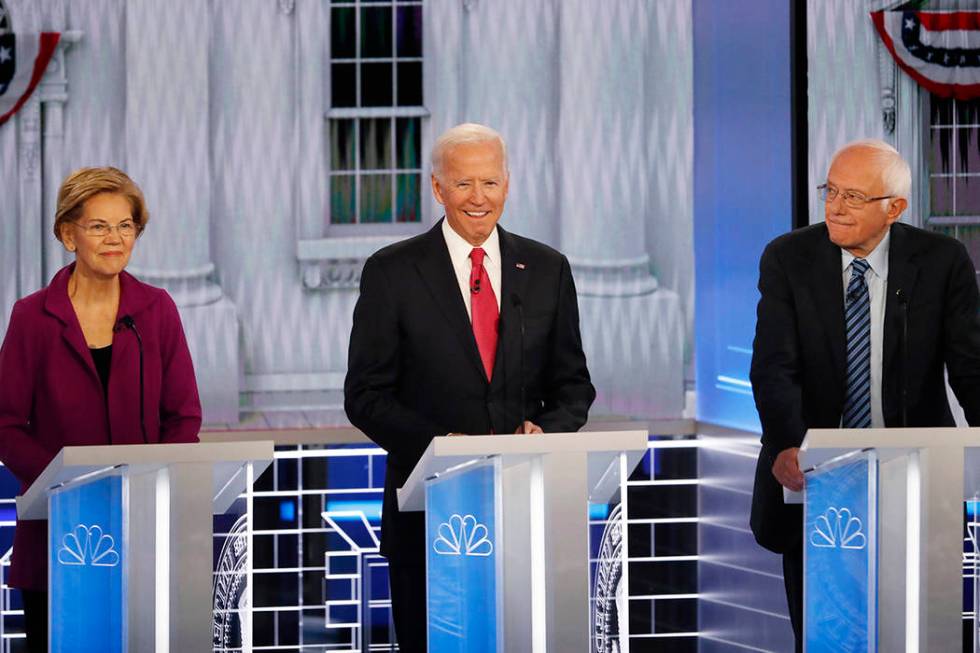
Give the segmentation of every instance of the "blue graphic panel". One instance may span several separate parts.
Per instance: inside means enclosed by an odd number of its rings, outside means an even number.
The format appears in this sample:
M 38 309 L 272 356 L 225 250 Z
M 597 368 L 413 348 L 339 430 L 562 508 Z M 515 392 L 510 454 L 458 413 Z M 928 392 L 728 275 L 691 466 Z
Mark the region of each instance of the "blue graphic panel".
M 52 652 L 98 651 L 111 653 L 124 651 L 125 637 L 125 583 L 124 566 L 123 479 L 117 475 L 66 488 L 50 497 L 49 552 L 51 621 L 50 644 Z
M 496 535 L 494 469 L 493 464 L 485 464 L 450 476 L 429 481 L 426 488 L 426 507 L 429 650 L 444 653 L 497 653 L 497 593 L 496 572 L 497 548 Z
M 807 475 L 805 514 L 805 585 L 804 618 L 807 653 L 877 650 L 877 612 L 876 525 L 877 460 L 874 452 L 861 454 Z
M 760 427 L 748 378 L 756 316 L 758 261 L 767 242 L 792 228 L 792 141 L 790 6 L 785 0 L 755 0 L 751 2 L 704 0 L 693 3 L 694 169 L 694 224 L 696 316 L 695 328 L 697 419 L 756 432 Z

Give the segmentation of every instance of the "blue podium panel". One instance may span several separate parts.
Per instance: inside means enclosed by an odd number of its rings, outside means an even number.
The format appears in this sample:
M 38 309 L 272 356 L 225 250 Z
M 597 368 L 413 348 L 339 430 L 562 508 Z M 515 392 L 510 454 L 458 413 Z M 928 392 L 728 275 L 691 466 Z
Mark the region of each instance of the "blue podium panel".
M 428 481 L 426 485 L 426 513 L 428 612 L 428 649 L 442 653 L 498 653 L 498 616 L 502 616 L 499 605 L 497 512 L 499 504 L 495 481 L 495 462 L 488 462 Z
M 808 474 L 806 485 L 804 540 L 805 554 L 804 632 L 806 653 L 877 651 L 877 548 L 876 539 L 877 517 L 877 456 L 873 451 L 848 456 Z
M 124 651 L 126 638 L 125 622 L 126 596 L 124 546 L 124 511 L 125 481 L 121 476 L 110 476 L 57 490 L 49 498 L 49 526 L 50 650 L 54 653 L 92 651 L 111 653 Z

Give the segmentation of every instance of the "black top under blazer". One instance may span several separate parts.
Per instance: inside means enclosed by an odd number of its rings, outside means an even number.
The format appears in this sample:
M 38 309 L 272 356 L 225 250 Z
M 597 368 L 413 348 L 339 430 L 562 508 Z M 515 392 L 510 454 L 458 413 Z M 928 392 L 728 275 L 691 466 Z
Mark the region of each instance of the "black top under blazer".
M 821 223 L 780 236 L 767 246 L 760 260 L 759 300 L 750 379 L 762 427 L 762 450 L 757 464 L 750 525 L 759 544 L 780 553 L 798 545 L 802 530 L 801 505 L 784 505 L 782 488 L 770 471 L 774 459 L 784 448 L 799 447 L 809 428 L 840 428 L 845 393 L 846 347 L 841 249 L 830 241 L 826 225 Z M 944 365 L 948 370 L 950 383 L 971 425 L 980 424 L 980 329 L 975 268 L 962 242 L 897 222 L 891 226 L 883 333 L 882 408 L 886 427 L 902 426 L 904 404 L 908 427 L 953 426 L 944 383 Z M 903 331 L 907 320 L 908 344 L 903 346 Z
M 382 249 L 366 260 L 361 277 L 360 294 L 354 312 L 345 389 L 345 410 L 352 423 L 388 452 L 383 507 L 381 552 L 388 557 L 409 556 L 418 563 L 424 560 L 424 520 L 421 512 L 399 513 L 395 490 L 403 485 L 433 437 L 453 432 L 470 434 L 513 433 L 519 427 L 522 368 L 526 396 L 525 415 L 548 432 L 576 431 L 583 426 L 595 396 L 582 347 L 576 292 L 567 258 L 549 247 L 498 228 L 502 266 L 498 347 L 492 381 L 488 382 L 439 221 L 430 231 Z M 525 328 L 522 363 L 520 318 L 515 296 L 522 308 Z

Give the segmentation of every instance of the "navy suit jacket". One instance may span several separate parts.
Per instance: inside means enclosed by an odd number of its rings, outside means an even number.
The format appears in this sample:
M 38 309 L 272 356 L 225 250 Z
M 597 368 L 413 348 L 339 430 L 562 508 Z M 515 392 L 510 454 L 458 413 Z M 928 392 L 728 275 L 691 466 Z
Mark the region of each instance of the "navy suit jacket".
M 595 395 L 582 349 L 576 293 L 567 258 L 539 242 L 510 234 L 498 226 L 502 264 L 499 339 L 492 382 L 488 382 L 439 222 L 429 232 L 379 250 L 365 262 L 354 316 L 345 389 L 345 410 L 352 423 L 388 452 L 382 520 L 382 553 L 388 556 L 410 556 L 421 563 L 424 552 L 423 513 L 399 513 L 395 490 L 402 486 L 433 437 L 453 432 L 471 434 L 514 433 L 521 421 L 521 384 L 525 387 L 524 415 L 548 432 L 576 431 L 583 426 Z M 524 333 L 522 345 L 520 312 L 513 300 L 516 295 L 523 310 Z
M 762 450 L 757 464 L 750 525 L 759 544 L 780 553 L 798 545 L 801 535 L 801 506 L 784 504 L 782 489 L 770 470 L 775 458 L 784 448 L 799 447 L 808 428 L 839 428 L 845 395 L 846 353 L 841 249 L 830 241 L 825 224 L 806 227 L 776 238 L 766 248 L 760 260 L 759 301 L 751 370 L 753 391 L 762 427 Z M 980 333 L 978 293 L 974 266 L 964 246 L 954 239 L 899 223 L 891 225 L 886 303 L 883 324 L 882 405 L 886 427 L 903 426 L 903 411 L 909 426 L 933 427 L 954 425 L 945 391 L 944 365 L 952 387 L 971 425 L 980 424 Z

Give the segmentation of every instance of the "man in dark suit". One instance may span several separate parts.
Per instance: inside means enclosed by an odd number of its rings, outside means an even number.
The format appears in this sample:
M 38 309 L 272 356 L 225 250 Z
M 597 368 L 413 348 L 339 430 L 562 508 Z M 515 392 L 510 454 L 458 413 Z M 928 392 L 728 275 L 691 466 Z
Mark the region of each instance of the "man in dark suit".
M 465 124 L 450 129 L 437 140 L 432 153 L 432 191 L 445 210 L 445 218 L 426 233 L 380 250 L 365 262 L 354 317 L 345 390 L 345 409 L 350 421 L 388 452 L 383 507 L 381 552 L 388 560 L 395 631 L 402 651 L 426 651 L 425 540 L 423 514 L 398 512 L 396 494 L 434 436 L 461 434 L 569 432 L 582 427 L 595 396 L 581 344 L 576 293 L 567 258 L 543 244 L 511 234 L 497 226 L 507 196 L 508 180 L 505 143 L 497 132 L 481 125 Z
M 802 642 L 802 506 L 784 504 L 783 488 L 800 491 L 805 483 L 797 458 L 806 429 L 954 425 L 945 390 L 944 368 L 971 425 L 980 424 L 980 332 L 975 269 L 963 245 L 956 240 L 896 222 L 908 204 L 912 173 L 897 151 L 884 142 L 868 140 L 848 144 L 835 155 L 820 193 L 825 203 L 825 222 L 782 235 L 767 246 L 760 260 L 759 299 L 751 372 L 753 391 L 762 426 L 762 449 L 757 465 L 750 527 L 760 545 L 783 555 L 784 580 L 798 652 Z

